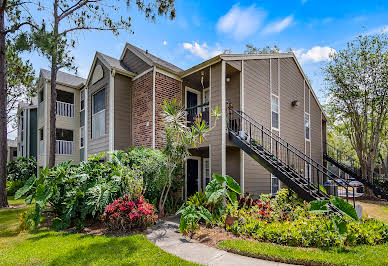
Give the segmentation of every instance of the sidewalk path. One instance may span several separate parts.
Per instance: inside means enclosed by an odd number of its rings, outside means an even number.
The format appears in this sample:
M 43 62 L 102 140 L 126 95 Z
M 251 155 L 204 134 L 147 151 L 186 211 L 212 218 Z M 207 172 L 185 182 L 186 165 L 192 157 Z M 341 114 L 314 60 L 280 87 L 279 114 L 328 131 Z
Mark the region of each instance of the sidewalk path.
M 159 247 L 167 252 L 189 261 L 202 264 L 211 265 L 220 265 L 224 266 L 231 265 L 236 265 L 240 266 L 249 265 L 249 266 L 256 265 L 287 265 L 285 264 L 269 261 L 247 257 L 231 253 L 201 244 L 193 240 L 189 240 L 181 236 L 179 232 L 179 218 L 175 216 L 162 221 L 150 228 L 148 233 L 146 235 L 147 238 Z

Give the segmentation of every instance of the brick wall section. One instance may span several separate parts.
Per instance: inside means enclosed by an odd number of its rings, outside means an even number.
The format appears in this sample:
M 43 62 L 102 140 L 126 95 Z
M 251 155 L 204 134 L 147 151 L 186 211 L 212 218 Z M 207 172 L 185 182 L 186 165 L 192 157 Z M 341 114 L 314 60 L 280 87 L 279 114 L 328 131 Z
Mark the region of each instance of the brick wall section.
M 163 148 L 165 144 L 164 133 L 164 128 L 162 119 L 162 115 L 163 109 L 162 110 L 163 101 L 165 100 L 169 101 L 175 98 L 180 102 L 182 102 L 182 89 L 181 82 L 158 72 L 156 74 L 156 79 L 155 88 L 156 94 L 155 98 L 156 102 L 156 116 L 155 145 L 156 148 Z
M 153 71 L 152 71 L 139 78 L 133 81 L 133 95 L 132 99 L 133 113 L 132 112 L 133 118 L 133 142 L 132 142 L 134 146 L 141 146 L 152 147 L 152 123 L 153 101 Z M 147 127 L 147 122 L 150 124 Z

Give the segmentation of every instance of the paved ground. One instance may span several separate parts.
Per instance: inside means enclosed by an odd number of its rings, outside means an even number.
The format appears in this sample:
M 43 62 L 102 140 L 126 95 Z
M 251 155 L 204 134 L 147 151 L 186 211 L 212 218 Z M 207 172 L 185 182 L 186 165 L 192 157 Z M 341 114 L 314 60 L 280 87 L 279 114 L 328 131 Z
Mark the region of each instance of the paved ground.
M 175 216 L 170 218 L 166 221 L 162 221 L 150 229 L 146 236 L 151 241 L 164 250 L 179 257 L 188 261 L 209 265 L 220 265 L 224 266 L 233 265 L 237 265 L 241 266 L 246 265 L 287 265 L 279 263 L 247 257 L 246 257 L 231 253 L 201 244 L 192 240 L 182 237 L 179 231 L 178 223 L 179 219 Z

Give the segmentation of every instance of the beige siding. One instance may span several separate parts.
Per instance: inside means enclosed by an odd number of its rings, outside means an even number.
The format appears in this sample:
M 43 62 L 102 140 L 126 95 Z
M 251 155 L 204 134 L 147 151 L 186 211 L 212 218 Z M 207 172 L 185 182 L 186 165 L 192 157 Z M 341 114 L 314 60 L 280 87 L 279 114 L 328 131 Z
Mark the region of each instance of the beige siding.
M 114 97 L 114 117 L 115 121 L 114 126 L 114 150 L 122 149 L 126 149 L 132 145 L 132 94 L 131 90 L 132 88 L 132 83 L 131 79 L 125 76 L 116 73 L 114 80 L 114 90 L 115 88 Z
M 260 123 L 262 123 L 265 127 L 270 128 L 270 105 L 269 60 L 246 60 L 244 64 L 244 87 L 245 93 L 244 97 L 245 108 L 245 112 L 251 116 Z M 245 157 L 244 169 L 245 191 L 257 196 L 261 193 L 270 193 L 270 173 L 257 162 L 247 155 Z
M 241 61 L 239 60 L 237 61 L 227 61 L 227 65 L 228 64 L 238 70 L 241 71 Z
M 232 74 L 230 78 L 230 82 L 226 82 L 226 100 L 234 106 L 232 107 L 238 110 L 240 109 L 240 72 L 236 72 Z
M 304 124 L 304 110 L 303 106 L 304 102 L 304 79 L 293 58 L 285 58 L 280 60 L 280 132 L 282 138 L 302 151 L 305 151 Z M 300 104 L 297 106 L 291 106 L 291 101 L 298 100 Z
M 211 170 L 212 174 L 217 173 L 221 174 L 222 169 L 221 154 L 222 147 L 221 146 L 221 119 L 218 119 L 216 126 L 209 134 L 208 140 L 211 145 L 210 159 L 211 161 Z M 210 88 L 211 105 L 210 107 L 212 111 L 217 105 L 221 110 L 221 63 L 217 63 L 211 67 L 211 78 L 210 83 L 211 89 Z M 214 125 L 214 118 L 212 118 L 211 124 Z
M 305 83 L 305 89 L 304 93 L 305 97 L 304 95 L 305 99 L 304 97 L 305 101 L 304 104 L 305 112 L 307 113 L 311 112 L 309 111 L 310 105 L 310 96 L 309 98 L 310 92 L 309 88 L 306 83 L 305 81 L 304 85 Z
M 310 106 L 311 134 L 311 155 L 312 159 L 322 164 L 323 162 L 322 136 L 322 128 L 321 111 L 319 107 L 319 102 L 318 104 L 311 93 L 310 100 Z
M 149 65 L 142 60 L 132 52 L 128 50 L 127 50 L 125 54 L 123 59 L 123 63 L 129 68 L 131 72 L 138 74 L 139 74 L 150 68 L 150 65 Z
M 108 137 L 109 127 L 109 98 L 110 92 L 109 94 L 110 87 L 109 89 L 110 72 L 108 68 L 104 65 L 97 59 L 96 64 L 101 64 L 103 71 L 103 78 L 95 83 L 91 85 L 91 80 L 88 86 L 88 118 L 87 116 L 88 130 L 87 134 L 88 140 L 87 144 L 88 146 L 87 151 L 88 155 L 97 154 L 101 152 L 105 152 L 109 150 L 109 141 Z M 105 87 L 106 104 L 105 107 L 105 135 L 97 138 L 92 138 L 92 109 L 93 95 L 97 92 Z
M 226 152 L 226 174 L 232 177 L 240 184 L 240 149 L 236 147 L 227 147 Z
M 271 83 L 272 93 L 276 95 L 279 95 L 279 90 L 278 85 L 279 87 L 279 83 L 278 78 L 279 80 L 278 71 L 278 59 L 271 59 Z

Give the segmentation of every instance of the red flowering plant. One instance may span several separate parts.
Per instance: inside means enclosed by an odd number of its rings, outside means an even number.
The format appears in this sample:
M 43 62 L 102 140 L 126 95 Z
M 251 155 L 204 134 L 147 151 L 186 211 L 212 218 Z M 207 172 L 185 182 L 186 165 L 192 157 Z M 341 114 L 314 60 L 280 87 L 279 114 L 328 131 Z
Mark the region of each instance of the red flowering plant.
M 154 223 L 157 219 L 157 215 L 155 213 L 153 205 L 146 202 L 143 196 L 136 200 L 131 200 L 130 195 L 125 195 L 112 203 L 106 206 L 103 214 L 101 218 L 104 222 L 108 230 L 111 231 L 128 232 L 134 229 L 138 229 L 143 230 Z

